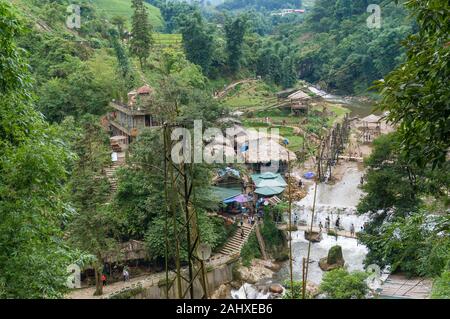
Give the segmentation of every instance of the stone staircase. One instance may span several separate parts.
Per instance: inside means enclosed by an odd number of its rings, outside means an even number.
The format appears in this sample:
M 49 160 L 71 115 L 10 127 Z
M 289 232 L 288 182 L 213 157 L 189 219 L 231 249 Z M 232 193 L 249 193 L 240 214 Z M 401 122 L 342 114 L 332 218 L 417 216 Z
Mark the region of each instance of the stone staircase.
M 244 231 L 244 235 L 242 238 L 241 233 L 241 227 L 238 227 L 237 231 L 236 232 L 228 241 L 220 251 L 219 253 L 223 255 L 231 256 L 233 255 L 240 254 L 240 252 L 242 248 L 247 241 L 255 226 L 254 225 L 252 226 L 249 224 L 244 223 L 242 227 Z
M 121 166 L 121 163 L 117 162 L 113 162 L 111 166 L 104 168 L 104 170 L 105 174 L 109 181 L 111 186 L 111 194 L 115 193 L 117 190 L 117 179 L 115 175 L 116 170 Z

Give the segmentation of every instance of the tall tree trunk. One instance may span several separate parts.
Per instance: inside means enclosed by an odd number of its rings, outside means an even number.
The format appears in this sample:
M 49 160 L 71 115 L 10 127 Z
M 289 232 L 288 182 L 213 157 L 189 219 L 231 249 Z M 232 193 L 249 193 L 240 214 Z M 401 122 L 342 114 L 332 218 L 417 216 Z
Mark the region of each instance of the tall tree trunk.
M 103 294 L 103 284 L 101 279 L 102 271 L 101 266 L 100 268 L 97 264 L 95 267 L 95 275 L 96 289 L 94 295 L 95 296 L 99 296 Z

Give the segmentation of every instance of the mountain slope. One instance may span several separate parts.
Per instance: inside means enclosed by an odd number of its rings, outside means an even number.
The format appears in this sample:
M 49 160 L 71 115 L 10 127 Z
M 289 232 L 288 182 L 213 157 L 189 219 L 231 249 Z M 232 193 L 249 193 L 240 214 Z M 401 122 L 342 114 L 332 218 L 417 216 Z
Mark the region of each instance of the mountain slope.
M 99 12 L 105 15 L 109 19 L 115 16 L 121 16 L 126 17 L 129 22 L 134 11 L 131 7 L 131 0 L 91 0 L 91 4 L 92 3 L 97 6 Z M 149 19 L 152 25 L 156 30 L 163 26 L 163 20 L 160 13 L 159 9 L 153 6 L 146 2 L 149 14 Z

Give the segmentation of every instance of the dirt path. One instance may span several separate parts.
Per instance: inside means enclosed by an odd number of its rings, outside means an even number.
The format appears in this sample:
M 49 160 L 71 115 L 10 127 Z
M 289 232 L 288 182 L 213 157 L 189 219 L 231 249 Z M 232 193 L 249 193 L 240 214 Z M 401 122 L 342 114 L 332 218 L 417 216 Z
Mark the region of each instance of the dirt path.
M 227 93 L 238 85 L 248 83 L 256 82 L 258 80 L 254 79 L 247 79 L 243 80 L 240 80 L 232 83 L 226 87 L 221 91 L 217 93 L 214 97 L 214 98 L 219 99 L 224 97 Z
M 104 286 L 103 291 L 103 295 L 99 296 L 94 296 L 95 286 L 92 286 L 87 288 L 77 289 L 72 291 L 65 296 L 66 299 L 108 299 L 112 295 L 122 290 L 123 290 L 139 286 L 142 286 L 142 288 L 150 287 L 156 285 L 160 281 L 165 279 L 166 275 L 165 271 L 162 272 L 144 275 L 138 277 L 132 278 L 127 282 L 122 281 L 113 283 L 108 285 Z M 224 264 L 237 257 L 233 255 L 224 255 L 219 253 L 211 257 L 211 259 L 206 263 L 206 267 L 212 267 Z M 174 275 L 173 271 L 169 276 Z

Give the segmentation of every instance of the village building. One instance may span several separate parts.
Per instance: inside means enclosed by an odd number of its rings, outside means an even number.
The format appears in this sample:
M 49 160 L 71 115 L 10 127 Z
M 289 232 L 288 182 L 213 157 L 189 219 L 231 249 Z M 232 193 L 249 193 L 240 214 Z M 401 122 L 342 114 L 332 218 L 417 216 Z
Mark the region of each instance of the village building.
M 229 129 L 227 138 L 220 137 L 215 139 L 211 144 L 223 146 L 224 152 L 228 157 L 232 155 L 237 159 L 246 164 L 249 169 L 258 173 L 270 171 L 274 173 L 283 173 L 287 171 L 288 162 L 297 160 L 297 155 L 282 145 L 283 138 L 279 135 L 270 132 L 266 132 L 258 130 L 246 129 L 238 124 Z
M 126 104 L 114 100 L 109 104 L 113 110 L 108 116 L 109 128 L 112 136 L 117 144 L 129 144 L 135 139 L 144 128 L 159 127 L 161 124 L 154 112 L 155 107 L 154 89 L 147 85 L 145 85 L 135 90 L 128 93 L 128 100 Z
M 302 90 L 293 89 L 289 89 L 277 93 L 278 100 L 284 102 L 280 106 L 280 108 L 285 109 L 289 109 L 294 116 L 304 116 L 308 114 L 309 110 L 309 103 L 312 98 L 306 93 Z
M 360 132 L 359 139 L 361 143 L 371 143 L 378 137 L 382 134 L 385 134 L 393 131 L 394 130 L 386 121 L 384 117 L 373 114 L 365 117 L 361 119 L 357 122 L 356 126 Z

